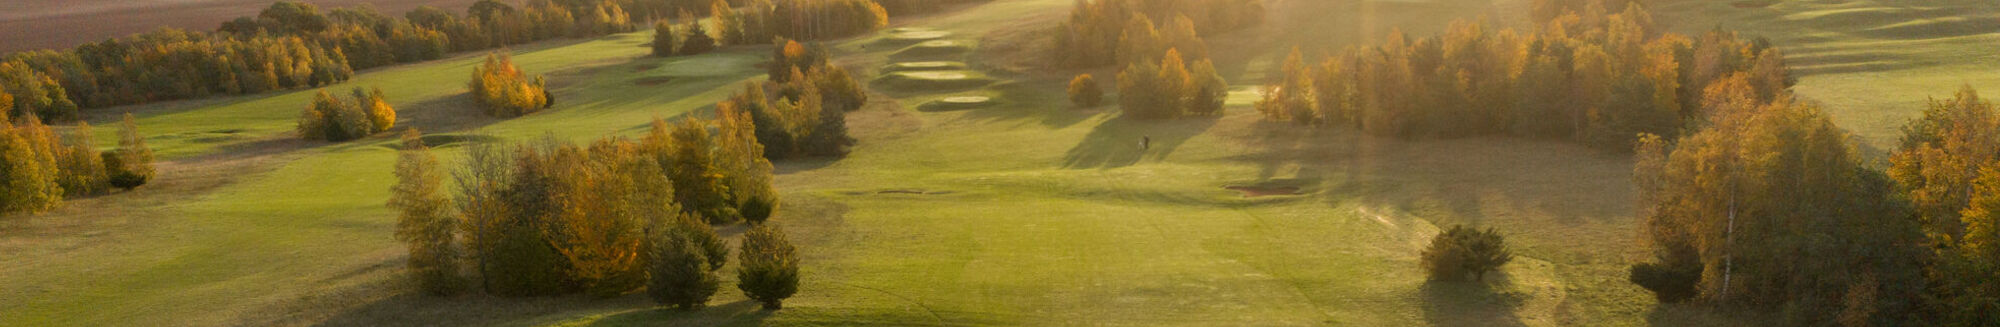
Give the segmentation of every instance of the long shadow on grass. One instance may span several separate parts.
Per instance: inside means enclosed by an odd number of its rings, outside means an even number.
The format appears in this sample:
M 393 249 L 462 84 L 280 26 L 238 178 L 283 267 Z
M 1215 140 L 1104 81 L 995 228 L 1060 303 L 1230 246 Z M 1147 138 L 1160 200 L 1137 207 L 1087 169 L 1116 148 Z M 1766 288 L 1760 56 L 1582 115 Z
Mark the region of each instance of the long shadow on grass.
M 1083 122 L 1095 114 L 1088 111 L 1076 110 L 1063 95 L 1067 92 L 1056 82 L 1040 82 L 1036 83 L 1018 82 L 1004 82 L 987 88 L 996 93 L 994 98 L 1001 103 L 998 107 L 986 109 L 973 110 L 964 116 L 968 119 L 987 121 L 1011 121 L 1032 119 L 1045 126 L 1052 128 L 1064 128 Z M 1115 104 L 1100 105 L 1100 109 L 1114 110 Z
M 1121 115 L 1098 125 L 1076 146 L 1067 152 L 1063 167 L 1072 169 L 1111 168 L 1130 166 L 1145 160 L 1158 160 L 1166 158 L 1190 138 L 1203 133 L 1216 124 L 1217 120 L 1209 118 L 1194 118 L 1174 120 L 1140 120 Z M 1150 145 L 1142 148 L 1142 142 L 1150 138 Z
M 1424 284 L 1420 290 L 1424 305 L 1424 318 L 1433 326 L 1526 326 L 1515 313 L 1526 300 L 1518 294 L 1503 292 L 1484 282 L 1444 282 L 1432 281 Z M 1499 283 L 1504 286 L 1508 281 L 1502 274 Z

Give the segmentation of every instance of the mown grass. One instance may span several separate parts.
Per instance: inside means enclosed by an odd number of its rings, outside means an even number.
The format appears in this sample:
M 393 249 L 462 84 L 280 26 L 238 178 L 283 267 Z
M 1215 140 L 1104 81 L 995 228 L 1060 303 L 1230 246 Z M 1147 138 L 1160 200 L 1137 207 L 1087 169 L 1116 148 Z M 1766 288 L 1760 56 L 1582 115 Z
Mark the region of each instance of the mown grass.
M 1001 0 L 960 11 L 899 20 L 899 26 L 939 30 L 972 47 L 965 53 L 906 58 L 880 40 L 894 31 L 833 44 L 848 67 L 867 68 L 911 61 L 958 61 L 995 82 L 950 91 L 888 88 L 849 122 L 862 143 L 845 159 L 780 162 L 778 185 L 785 199 L 777 219 L 804 251 L 804 289 L 779 312 L 762 312 L 727 285 L 706 311 L 658 311 L 641 294 L 609 299 L 574 297 L 514 299 L 475 295 L 439 298 L 416 294 L 403 279 L 403 248 L 390 237 L 395 214 L 384 207 L 394 155 L 385 136 L 338 146 L 283 140 L 311 91 L 132 108 L 159 151 L 171 159 L 163 185 L 71 203 L 73 207 L 42 216 L 0 219 L 0 325 L 487 325 L 526 326 L 753 325 L 1727 325 L 1735 322 L 1699 309 L 1656 306 L 1649 294 L 1625 281 L 1625 268 L 1646 254 L 1636 238 L 1629 159 L 1560 142 L 1501 138 L 1398 141 L 1333 130 L 1308 130 L 1262 122 L 1247 106 L 1257 94 L 1250 90 L 1292 44 L 1339 45 L 1376 39 L 1392 28 L 1420 35 L 1437 32 L 1451 19 L 1482 15 L 1509 22 L 1525 7 L 1516 3 L 1279 1 L 1270 26 L 1218 36 L 1210 47 L 1236 89 L 1223 118 L 1147 122 L 1120 118 L 1114 106 L 1076 110 L 1064 101 L 1064 77 L 1012 59 L 1008 54 L 1034 54 L 1048 35 L 1033 32 L 1066 15 L 1067 0 Z M 758 75 L 769 47 L 749 47 L 684 58 L 646 58 L 643 33 L 521 47 L 514 60 L 530 71 L 548 74 L 556 87 L 556 109 L 512 120 L 483 119 L 464 97 L 463 82 L 477 56 L 371 71 L 333 89 L 380 85 L 403 113 L 401 125 L 421 127 L 441 140 L 520 141 L 551 135 L 567 141 L 637 133 L 650 118 L 699 113 Z M 1455 224 L 1497 227 L 1522 256 L 1484 284 L 1425 282 L 1415 263 L 1419 249 L 1439 227 Z M 992 97 L 992 106 L 956 111 L 921 111 L 926 102 L 967 94 Z M 1853 87 L 1836 78 L 1856 73 L 1808 73 L 1799 85 L 1801 94 Z M 1302 194 L 1250 198 L 1226 186 L 1297 186 Z M 1892 69 L 1883 73 L 1921 81 L 1978 75 Z M 1956 40 L 1930 43 L 1936 56 L 1970 50 Z M 1883 114 L 1914 115 L 1915 109 L 1884 105 Z M 1842 117 L 1850 100 L 1826 100 Z M 447 161 L 458 159 L 458 146 L 440 148 Z M 1867 42 L 1837 43 L 1857 52 Z

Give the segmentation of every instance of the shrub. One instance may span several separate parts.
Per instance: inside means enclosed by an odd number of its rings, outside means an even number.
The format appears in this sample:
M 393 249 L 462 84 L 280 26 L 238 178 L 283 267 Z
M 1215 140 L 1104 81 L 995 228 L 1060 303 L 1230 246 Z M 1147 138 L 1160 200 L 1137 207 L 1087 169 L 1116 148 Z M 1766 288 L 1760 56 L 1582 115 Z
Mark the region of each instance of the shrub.
M 451 203 L 443 187 L 443 174 L 439 169 L 439 161 L 424 144 L 419 131 L 412 127 L 402 136 L 403 146 L 395 172 L 399 182 L 392 187 L 392 195 L 387 205 L 400 210 L 396 234 L 397 238 L 406 243 L 409 252 L 408 265 L 417 283 L 430 294 L 444 295 L 456 293 L 465 287 L 466 281 L 459 271 L 459 257 L 454 232 L 458 230 L 457 219 L 450 212 Z
M 749 298 L 761 302 L 765 310 L 774 310 L 781 309 L 783 300 L 797 293 L 799 283 L 797 250 L 787 239 L 784 233 L 775 226 L 768 224 L 757 224 L 744 234 L 740 247 L 739 257 L 738 286 Z
M 776 212 L 777 204 L 775 201 L 759 197 L 755 197 L 744 201 L 744 202 L 739 210 L 747 221 L 752 224 L 763 224 Z
M 683 310 L 700 309 L 719 288 L 719 280 L 698 240 L 681 229 L 667 229 L 653 240 L 648 270 L 650 277 L 647 287 L 647 294 L 659 304 Z
M 297 129 L 300 136 L 305 139 L 335 142 L 342 142 L 362 138 L 375 131 L 374 123 L 370 121 L 369 114 L 356 104 L 339 99 L 324 91 L 319 91 L 311 104 L 301 115 Z
M 1431 280 L 1457 280 L 1469 278 L 1473 281 L 1482 280 L 1484 275 L 1511 261 L 1513 255 L 1504 243 L 1504 237 L 1491 228 L 1481 231 L 1463 226 L 1455 226 L 1434 237 L 1429 247 L 1422 251 L 1420 264 Z
M 107 169 L 107 182 L 111 187 L 128 191 L 145 184 L 149 180 L 146 177 L 130 170 L 126 169 L 126 165 L 122 163 L 123 157 L 119 152 L 114 151 L 101 153 L 102 160 L 105 164 Z
M 1101 87 L 1091 74 L 1080 74 L 1071 81 L 1068 87 L 1068 93 L 1071 102 L 1081 108 L 1090 108 L 1099 106 L 1103 99 L 1103 91 Z

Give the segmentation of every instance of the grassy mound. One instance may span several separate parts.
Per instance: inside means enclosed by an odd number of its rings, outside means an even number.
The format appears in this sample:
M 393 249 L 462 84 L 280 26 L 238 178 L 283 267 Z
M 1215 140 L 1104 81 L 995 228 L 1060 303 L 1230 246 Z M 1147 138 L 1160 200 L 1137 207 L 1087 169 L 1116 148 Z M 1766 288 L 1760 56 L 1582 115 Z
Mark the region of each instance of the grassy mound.
M 993 79 L 977 72 L 961 70 L 951 70 L 949 71 L 918 71 L 889 73 L 884 75 L 876 80 L 876 85 L 892 90 L 910 92 L 936 92 L 958 90 L 981 87 L 993 83 Z
M 933 112 L 966 110 L 984 108 L 994 106 L 997 102 L 992 98 L 987 96 L 975 95 L 960 95 L 940 99 L 929 102 L 919 107 L 920 111 Z
M 885 66 L 880 70 L 885 73 L 927 71 L 966 70 L 968 66 L 962 62 L 940 61 L 923 61 L 921 62 L 910 62 L 896 63 Z

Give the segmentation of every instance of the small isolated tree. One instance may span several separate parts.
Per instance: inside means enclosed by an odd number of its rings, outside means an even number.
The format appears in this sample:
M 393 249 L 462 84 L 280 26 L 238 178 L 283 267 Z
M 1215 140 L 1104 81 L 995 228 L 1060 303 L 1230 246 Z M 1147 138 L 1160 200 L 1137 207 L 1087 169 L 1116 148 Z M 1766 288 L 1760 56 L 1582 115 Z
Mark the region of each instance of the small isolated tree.
M 69 196 L 81 196 L 101 193 L 107 184 L 107 175 L 101 155 L 95 148 L 90 125 L 84 122 L 78 122 L 76 127 L 64 138 L 60 151 L 56 151 L 59 170 L 59 184 Z
M 719 288 L 719 282 L 697 238 L 682 229 L 664 226 L 653 242 L 648 270 L 650 275 L 647 290 L 648 296 L 663 305 L 683 310 L 700 309 Z M 682 218 L 683 222 L 694 220 L 689 218 Z
M 797 293 L 799 280 L 797 250 L 787 239 L 784 233 L 772 224 L 757 224 L 745 233 L 740 245 L 739 259 L 738 286 L 749 298 L 761 302 L 765 310 L 777 310 L 782 308 L 782 301 Z
M 136 118 L 128 113 L 123 116 L 119 131 L 120 139 L 118 148 L 114 151 L 101 153 L 108 182 L 112 187 L 129 191 L 150 181 L 155 175 L 153 165 L 153 152 L 145 143 L 144 139 L 138 132 Z
M 1092 74 L 1080 74 L 1071 81 L 1068 87 L 1069 98 L 1072 103 L 1081 108 L 1090 108 L 1099 106 L 1102 102 L 1104 96 L 1102 88 Z
M 362 107 L 372 126 L 372 132 L 384 132 L 393 127 L 397 117 L 395 110 L 387 103 L 383 91 L 378 87 L 364 93 L 361 88 L 356 88 L 353 92 L 358 105 Z
M 458 264 L 459 253 L 454 245 L 458 219 L 451 214 L 452 203 L 443 189 L 443 174 L 439 168 L 439 161 L 422 141 L 420 132 L 412 127 L 402 135 L 403 147 L 395 172 L 399 182 L 393 188 L 388 205 L 400 210 L 396 236 L 407 244 L 409 252 L 408 264 L 413 276 L 421 287 L 432 294 L 445 295 L 457 293 L 466 285 L 464 277 L 460 275 Z
M 1504 237 L 1491 228 L 1483 231 L 1458 225 L 1436 236 L 1428 248 L 1422 251 L 1420 263 L 1431 280 L 1456 280 L 1468 278 L 1473 281 L 1483 280 L 1484 275 L 1511 261 L 1513 255 L 1504 243 Z

